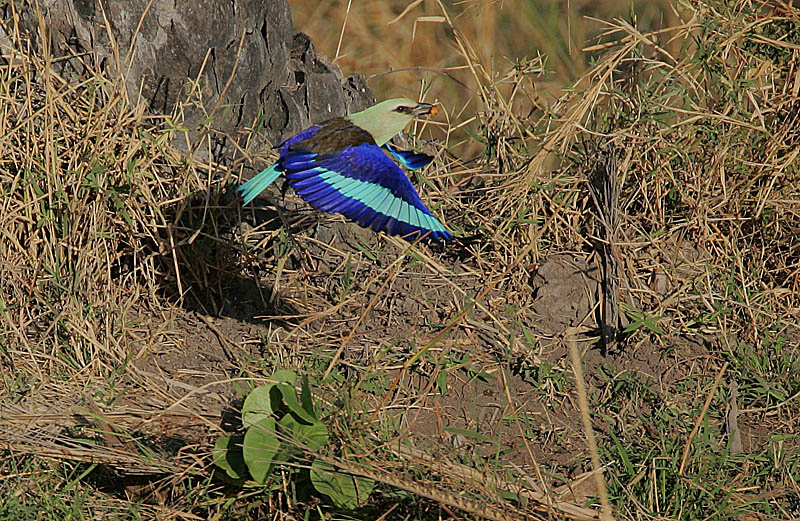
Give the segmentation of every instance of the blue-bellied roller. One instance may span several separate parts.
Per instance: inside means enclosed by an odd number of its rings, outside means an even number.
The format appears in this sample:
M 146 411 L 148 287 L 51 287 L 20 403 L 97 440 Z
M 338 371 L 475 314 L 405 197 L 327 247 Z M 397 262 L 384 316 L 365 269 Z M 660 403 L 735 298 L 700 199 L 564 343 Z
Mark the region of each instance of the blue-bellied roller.
M 398 149 L 390 144 L 389 140 L 404 129 L 413 119 L 426 115 L 435 115 L 439 109 L 436 105 L 415 102 L 402 97 L 382 102 L 346 117 L 337 117 L 311 127 L 279 144 L 280 156 L 276 163 L 261 172 L 238 188 L 245 205 L 250 202 L 282 174 L 289 180 L 290 185 L 301 198 L 318 210 L 330 213 L 339 213 L 363 227 L 411 239 L 422 237 L 426 240 L 436 242 L 453 238 L 451 234 L 424 204 L 407 176 L 384 151 L 384 149 L 408 169 L 422 168 L 432 160 L 431 156 Z

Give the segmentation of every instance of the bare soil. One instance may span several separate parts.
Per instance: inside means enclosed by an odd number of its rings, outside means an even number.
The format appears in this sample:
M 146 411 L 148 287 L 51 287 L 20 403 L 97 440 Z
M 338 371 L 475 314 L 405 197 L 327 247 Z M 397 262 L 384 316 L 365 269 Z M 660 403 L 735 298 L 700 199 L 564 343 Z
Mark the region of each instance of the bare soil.
M 391 268 L 401 249 L 349 224 L 326 223 L 316 235 L 331 242 L 301 241 L 283 266 L 279 287 L 274 298 L 275 262 L 268 249 L 258 255 L 247 271 L 261 273 L 262 278 L 237 276 L 219 281 L 215 304 L 177 306 L 159 317 L 144 311 L 134 318 L 142 332 L 142 341 L 130 345 L 136 368 L 171 391 L 182 406 L 209 412 L 207 396 L 213 394 L 213 409 L 234 414 L 241 397 L 234 382 L 235 377 L 266 375 L 282 361 L 288 367 L 301 367 L 318 348 L 330 355 L 358 324 L 339 361 L 345 373 L 357 375 L 384 365 L 387 383 L 396 375 L 400 365 L 439 330 L 445 320 L 455 315 L 465 302 L 485 287 L 470 259 L 452 256 L 445 250 L 432 251 L 439 265 L 451 270 L 450 282 L 420 263 L 404 259 Z M 574 379 L 564 338 L 567 327 L 583 326 L 587 332 L 597 331 L 598 270 L 582 253 L 548 255 L 515 287 L 515 293 L 529 295 L 529 306 L 508 310 L 502 288 L 492 291 L 483 302 L 492 312 L 512 314 L 518 340 L 524 327 L 530 332 L 526 343 L 510 342 L 500 331 L 494 336 L 469 324 L 493 324 L 486 308 L 470 311 L 461 327 L 449 332 L 426 362 L 403 376 L 393 401 L 403 409 L 400 436 L 416 447 L 461 454 L 466 461 L 494 461 L 529 473 L 536 468 L 548 468 L 545 486 L 556 488 L 588 470 L 588 451 L 574 392 Z M 614 351 L 606 353 L 597 344 L 583 343 L 582 353 L 591 402 L 598 404 L 609 398 L 611 386 L 625 378 L 647 382 L 655 396 L 646 400 L 631 399 L 617 414 L 621 425 L 645 431 L 654 429 L 648 420 L 656 401 L 685 402 L 688 406 L 703 398 L 692 392 L 675 392 L 680 383 L 699 378 L 706 383 L 712 355 L 704 343 L 678 338 L 666 345 L 645 341 L 620 343 Z M 770 430 L 742 424 L 746 451 L 762 445 Z M 364 256 L 356 242 L 384 245 L 379 259 Z M 198 423 L 190 442 L 203 443 L 211 426 Z M 593 493 L 593 484 L 581 492 L 572 490 L 562 498 L 582 499 Z M 599 436 L 613 427 L 599 414 L 594 424 Z M 435 381 L 440 370 L 448 370 L 446 391 L 442 394 Z M 542 366 L 561 374 L 560 379 L 537 377 Z M 177 418 L 172 432 L 187 432 L 186 418 Z M 207 315 L 196 308 L 225 310 L 220 316 Z M 563 388 L 553 388 L 552 380 L 563 381 Z M 445 361 L 450 357 L 462 363 L 449 365 Z M 358 295 L 352 302 L 341 295 Z M 329 310 L 318 304 L 327 299 Z

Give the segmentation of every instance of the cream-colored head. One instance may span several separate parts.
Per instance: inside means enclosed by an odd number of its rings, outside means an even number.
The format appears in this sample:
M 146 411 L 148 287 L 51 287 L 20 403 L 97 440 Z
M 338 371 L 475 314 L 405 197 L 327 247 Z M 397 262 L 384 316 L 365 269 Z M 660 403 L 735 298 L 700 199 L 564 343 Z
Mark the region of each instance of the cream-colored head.
M 352 114 L 346 118 L 359 127 L 367 131 L 371 134 L 377 145 L 381 146 L 401 131 L 415 118 L 424 115 L 435 115 L 438 111 L 438 106 L 425 103 L 418 103 L 405 98 L 396 98 L 381 102 L 362 111 Z

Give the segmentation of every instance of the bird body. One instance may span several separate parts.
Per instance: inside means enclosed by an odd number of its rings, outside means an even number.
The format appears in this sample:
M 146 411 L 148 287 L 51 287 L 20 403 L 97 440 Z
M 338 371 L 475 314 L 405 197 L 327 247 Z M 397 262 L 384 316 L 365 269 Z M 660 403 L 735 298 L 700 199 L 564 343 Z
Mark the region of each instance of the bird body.
M 453 236 L 426 207 L 406 175 L 384 152 L 382 147 L 409 169 L 419 168 L 431 162 L 430 156 L 398 150 L 387 142 L 416 117 L 436 113 L 435 106 L 399 98 L 385 101 L 344 118 L 334 118 L 309 128 L 279 144 L 280 154 L 278 161 L 238 188 L 246 205 L 283 173 L 297 194 L 316 209 L 330 213 L 339 213 L 362 226 L 391 235 L 400 235 L 412 238 L 424 236 L 426 240 L 439 241 L 448 239 Z

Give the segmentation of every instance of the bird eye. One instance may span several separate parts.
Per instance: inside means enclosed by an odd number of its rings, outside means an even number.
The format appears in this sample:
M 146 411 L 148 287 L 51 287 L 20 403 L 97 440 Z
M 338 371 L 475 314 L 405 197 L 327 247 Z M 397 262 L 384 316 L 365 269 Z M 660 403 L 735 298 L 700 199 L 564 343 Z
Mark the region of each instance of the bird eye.
M 400 113 L 405 113 L 410 112 L 411 108 L 406 106 L 398 106 L 398 107 L 394 109 L 396 111 Z

